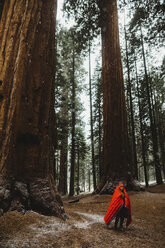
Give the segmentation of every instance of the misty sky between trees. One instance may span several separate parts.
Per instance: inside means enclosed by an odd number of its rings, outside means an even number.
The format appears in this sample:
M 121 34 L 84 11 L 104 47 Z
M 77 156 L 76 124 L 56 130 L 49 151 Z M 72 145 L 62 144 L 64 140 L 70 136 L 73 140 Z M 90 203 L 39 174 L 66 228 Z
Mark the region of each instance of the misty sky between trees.
M 89 96 L 84 92 L 82 92 L 81 99 L 81 101 L 85 109 L 82 113 L 82 118 L 84 122 L 86 131 L 85 134 L 87 138 L 89 136 L 90 128 L 90 123 L 89 125 L 90 119 L 90 113 L 89 100 Z M 59 0 L 57 6 L 57 22 L 63 26 L 69 29 L 71 27 L 75 24 L 74 20 L 70 18 L 70 20 L 68 20 L 64 14 L 62 9 L 64 1 L 65 0 Z M 96 64 L 96 60 L 95 62 L 96 57 L 100 54 L 100 51 L 101 47 L 95 47 L 95 48 L 91 54 L 91 71 L 92 75 L 93 75 Z M 88 66 L 89 68 L 88 61 L 88 55 L 84 61 L 84 66 L 85 70 L 87 73 L 85 79 L 86 79 L 85 84 L 88 88 L 88 71 L 89 73 Z M 95 41 L 92 42 L 99 42 L 99 40 Z M 100 56 L 100 61 L 101 59 L 101 54 Z M 100 40 L 100 37 L 99 38 Z

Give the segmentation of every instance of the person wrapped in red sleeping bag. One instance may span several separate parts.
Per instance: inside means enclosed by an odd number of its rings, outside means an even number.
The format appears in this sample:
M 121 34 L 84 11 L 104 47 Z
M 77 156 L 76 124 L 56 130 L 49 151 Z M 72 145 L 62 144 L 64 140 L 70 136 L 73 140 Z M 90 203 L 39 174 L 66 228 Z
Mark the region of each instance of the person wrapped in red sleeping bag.
M 112 220 L 116 217 L 115 222 L 115 229 L 117 229 L 117 227 L 119 219 L 120 219 L 120 229 L 123 229 L 123 226 L 124 218 L 127 218 L 126 225 L 127 228 L 131 223 L 132 221 L 131 213 L 131 209 L 130 200 L 128 195 L 125 189 L 123 184 L 120 182 L 118 186 L 116 188 L 113 195 L 109 206 L 106 214 L 104 218 L 105 223 L 108 225 L 110 224 Z

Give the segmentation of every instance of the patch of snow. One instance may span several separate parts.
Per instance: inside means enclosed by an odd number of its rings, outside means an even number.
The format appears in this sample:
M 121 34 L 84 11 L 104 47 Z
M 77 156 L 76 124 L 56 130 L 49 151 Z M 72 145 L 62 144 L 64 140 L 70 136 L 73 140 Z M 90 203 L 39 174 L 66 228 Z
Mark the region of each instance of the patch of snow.
M 82 222 L 75 222 L 72 224 L 68 224 L 65 222 L 63 223 L 59 221 L 53 217 L 49 217 L 43 216 L 43 221 L 39 222 L 41 223 L 36 223 L 29 226 L 29 232 L 27 232 L 26 236 L 22 236 L 21 234 L 17 233 L 17 235 L 11 239 L 4 243 L 2 243 L 2 247 L 7 248 L 16 248 L 20 247 L 25 248 L 30 248 L 32 243 L 36 248 L 40 247 L 40 237 L 41 239 L 47 236 L 54 236 L 58 237 L 63 233 L 69 230 L 74 227 L 81 229 L 85 229 L 89 227 L 91 225 L 95 223 L 104 223 L 104 216 L 95 214 L 76 212 L 78 214 L 84 216 L 84 218 Z M 39 215 L 38 213 L 31 211 L 29 212 L 33 212 L 33 214 Z M 33 233 L 33 238 L 31 237 L 31 233 Z M 45 247 L 49 248 L 49 244 Z M 46 223 L 45 224 L 44 219 L 46 219 Z
M 86 217 L 90 219 L 96 223 L 97 221 L 97 223 L 100 222 L 100 223 L 104 222 L 104 216 L 95 214 L 83 213 L 77 212 L 77 213 Z
M 36 248 L 40 247 L 39 241 L 40 243 L 40 238 L 43 238 L 47 236 L 47 235 L 54 236 L 58 237 L 62 232 L 65 232 L 69 230 L 72 226 L 67 224 L 68 223 L 62 223 L 56 219 L 52 217 L 43 216 L 46 220 L 46 224 L 44 221 L 44 220 L 39 223 L 33 224 L 28 227 L 29 228 L 29 232 L 27 232 L 26 236 L 22 236 L 22 235 L 18 233 L 11 239 L 4 243 L 2 243 L 3 247 L 8 248 L 30 248 L 35 246 L 31 246 L 31 244 L 35 245 Z M 47 244 L 46 248 L 51 247 L 53 247 L 50 245 L 49 247 Z M 33 238 L 31 238 L 31 233 L 33 233 Z M 39 215 L 40 214 L 33 212 L 37 215 Z
M 83 221 L 85 222 L 80 222 L 74 223 L 74 225 L 75 227 L 80 229 L 84 229 L 88 228 L 89 225 L 94 224 L 92 222 L 88 221 Z
M 95 223 L 103 223 L 104 221 L 104 216 L 95 214 L 91 214 L 85 213 L 76 212 L 77 214 L 82 215 L 88 218 L 90 220 L 86 220 L 82 222 L 78 222 L 74 224 L 74 226 L 81 229 L 85 229 L 89 227 L 89 225 L 91 225 Z
M 59 236 L 57 235 L 61 233 L 62 232 L 67 231 L 72 227 L 67 224 L 59 222 L 56 220 L 50 220 L 50 222 L 49 223 L 45 225 L 44 223 L 39 224 L 41 225 L 35 224 L 31 225 L 30 228 L 34 231 L 36 235 L 34 236 L 39 237 L 40 237 L 44 235 L 52 235 Z

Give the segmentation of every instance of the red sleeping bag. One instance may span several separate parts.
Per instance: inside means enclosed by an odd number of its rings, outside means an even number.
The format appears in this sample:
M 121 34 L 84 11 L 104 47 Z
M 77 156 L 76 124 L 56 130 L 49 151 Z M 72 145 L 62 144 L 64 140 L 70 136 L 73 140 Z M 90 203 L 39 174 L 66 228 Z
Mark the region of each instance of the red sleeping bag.
M 107 224 L 111 222 L 115 217 L 116 215 L 122 207 L 124 203 L 122 198 L 121 197 L 122 193 L 120 189 L 120 187 L 123 185 L 118 185 L 115 190 L 113 195 L 109 206 L 106 214 L 104 218 L 105 223 Z M 128 208 L 129 212 L 129 217 L 128 226 L 132 221 L 131 212 L 131 208 L 130 201 L 129 197 L 124 187 L 125 201 L 125 206 Z

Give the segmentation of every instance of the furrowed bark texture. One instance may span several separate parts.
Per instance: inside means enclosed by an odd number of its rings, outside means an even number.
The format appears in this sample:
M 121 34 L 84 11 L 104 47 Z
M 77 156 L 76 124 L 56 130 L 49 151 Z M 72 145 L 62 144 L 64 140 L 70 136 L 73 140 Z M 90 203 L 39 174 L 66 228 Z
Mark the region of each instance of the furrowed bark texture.
M 51 199 L 47 207 L 42 202 L 40 207 L 41 209 L 43 204 L 43 212 L 48 212 L 62 216 L 64 213 L 60 200 L 56 210 L 50 207 L 50 202 L 56 202 L 56 194 L 53 188 L 53 181 L 50 176 L 52 172 L 54 156 L 54 150 L 56 138 L 55 127 L 54 96 L 54 72 L 55 50 L 55 29 L 56 7 L 56 0 L 45 1 L 37 0 L 9 0 L 5 2 L 0 25 L 0 78 L 1 82 L 0 89 L 1 100 L 0 104 L 0 169 L 2 178 L 12 177 L 5 186 L 10 190 L 9 197 L 12 202 L 13 188 L 11 191 L 9 185 L 17 182 L 26 184 L 28 195 L 35 191 L 34 195 L 42 192 L 42 185 L 44 190 L 42 196 L 46 200 L 46 190 Z M 31 201 L 29 206 L 38 205 L 41 200 L 37 198 L 38 204 L 34 203 L 35 197 L 28 196 L 26 199 Z M 5 180 L 1 180 L 1 190 L 4 181 Z M 34 185 L 36 185 L 36 189 L 34 191 Z M 7 210 L 9 206 L 3 209 Z
M 116 0 L 109 0 L 104 2 L 103 0 L 104 4 L 101 8 L 102 14 L 108 16 L 102 28 L 102 69 L 103 91 L 103 121 L 104 125 L 103 152 L 103 175 L 97 188 L 96 192 L 108 193 L 112 193 L 118 182 L 118 181 L 122 179 L 127 183 L 128 177 L 131 178 L 132 171 L 129 165 L 128 138 L 127 127 L 126 112 L 124 90 L 123 76 L 120 50 L 118 25 L 117 6 Z

